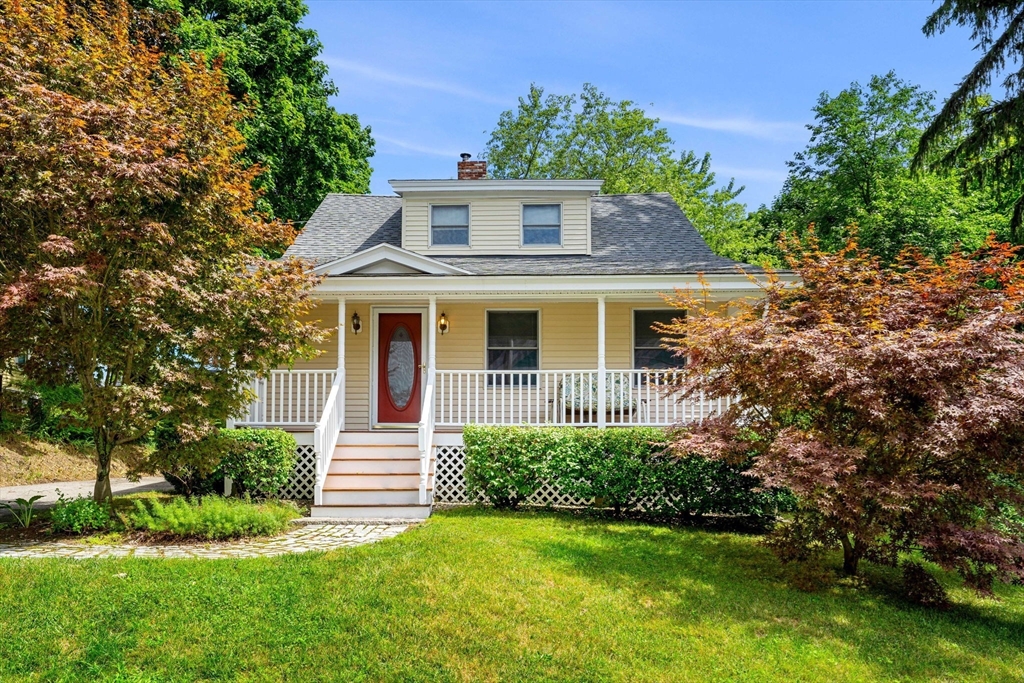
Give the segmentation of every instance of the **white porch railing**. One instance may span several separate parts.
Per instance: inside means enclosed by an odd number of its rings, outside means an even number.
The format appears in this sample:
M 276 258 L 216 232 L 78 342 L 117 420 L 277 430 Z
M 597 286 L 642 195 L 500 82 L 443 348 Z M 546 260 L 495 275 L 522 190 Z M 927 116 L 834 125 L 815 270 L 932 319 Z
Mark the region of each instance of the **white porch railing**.
M 418 444 L 420 460 L 419 505 L 425 505 L 429 503 L 427 490 L 429 475 L 430 464 L 433 448 L 433 438 L 435 426 L 434 396 L 435 386 L 432 378 L 428 376 L 425 388 L 421 416 L 418 426 Z
M 334 370 L 274 370 L 265 378 L 255 378 L 252 387 L 257 396 L 243 415 L 234 422 L 238 426 L 313 426 L 319 421 L 328 402 L 328 397 L 338 373 Z
M 344 392 L 344 373 L 339 370 L 330 388 L 322 415 L 316 425 L 313 436 L 316 470 L 315 474 L 314 501 L 316 505 L 322 505 L 322 491 L 329 469 L 331 461 L 340 433 L 344 428 L 345 399 Z
M 580 426 L 670 425 L 682 422 L 700 421 L 727 408 L 731 403 L 730 399 L 682 399 L 679 393 L 672 390 L 672 370 L 605 370 L 605 391 L 603 405 L 598 394 L 600 371 L 501 371 L 437 370 L 435 382 L 435 419 L 438 426 L 457 427 L 472 423 L 487 424 L 571 425 Z

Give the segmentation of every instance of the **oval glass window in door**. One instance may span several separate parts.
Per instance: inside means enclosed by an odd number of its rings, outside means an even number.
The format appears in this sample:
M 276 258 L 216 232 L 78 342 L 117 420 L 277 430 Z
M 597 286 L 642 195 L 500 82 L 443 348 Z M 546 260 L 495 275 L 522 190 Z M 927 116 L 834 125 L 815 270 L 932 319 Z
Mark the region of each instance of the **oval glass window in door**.
M 416 363 L 414 347 L 410 332 L 405 325 L 399 324 L 393 330 L 388 346 L 387 375 L 388 391 L 392 402 L 396 409 L 402 410 L 409 404 L 415 380 Z

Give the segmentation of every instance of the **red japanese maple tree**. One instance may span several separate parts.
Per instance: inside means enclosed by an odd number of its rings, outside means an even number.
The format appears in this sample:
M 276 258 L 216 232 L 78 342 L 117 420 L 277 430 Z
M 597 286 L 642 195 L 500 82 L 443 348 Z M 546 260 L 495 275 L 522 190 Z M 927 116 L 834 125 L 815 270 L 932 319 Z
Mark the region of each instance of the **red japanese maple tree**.
M 670 302 L 687 311 L 686 319 L 664 327 L 669 343 L 689 359 L 677 382 L 684 394 L 740 398 L 724 414 L 676 434 L 675 448 L 712 457 L 752 461 L 751 473 L 770 486 L 789 488 L 800 502 L 793 519 L 778 525 L 768 541 L 783 559 L 800 559 L 820 550 L 842 547 L 845 573 L 856 574 L 861 559 L 895 564 L 902 553 L 915 550 L 944 567 L 958 570 L 975 586 L 985 591 L 994 578 L 1024 578 L 1024 533 L 1005 512 L 1024 509 L 1024 268 L 1014 247 L 991 241 L 975 254 L 954 254 L 938 263 L 908 249 L 893 267 L 885 267 L 851 241 L 839 253 L 823 253 L 812 235 L 808 242 L 784 244 L 799 283 L 787 283 L 769 272 L 761 299 L 733 302 L 731 316 L 706 305 L 706 292 L 677 292 Z

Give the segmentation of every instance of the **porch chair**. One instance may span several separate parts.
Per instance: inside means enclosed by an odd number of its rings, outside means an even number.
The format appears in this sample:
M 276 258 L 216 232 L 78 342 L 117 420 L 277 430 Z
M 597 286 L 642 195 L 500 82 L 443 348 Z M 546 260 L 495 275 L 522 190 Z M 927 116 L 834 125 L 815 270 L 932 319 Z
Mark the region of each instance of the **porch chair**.
M 560 418 L 564 413 L 568 416 L 596 414 L 598 409 L 598 388 L 596 379 L 592 381 L 584 375 L 577 375 L 569 381 L 560 380 L 557 389 L 556 398 L 548 402 L 554 402 L 555 414 Z M 634 395 L 629 375 L 621 373 L 606 374 L 605 405 L 606 415 L 637 417 L 642 424 L 647 419 L 647 400 Z

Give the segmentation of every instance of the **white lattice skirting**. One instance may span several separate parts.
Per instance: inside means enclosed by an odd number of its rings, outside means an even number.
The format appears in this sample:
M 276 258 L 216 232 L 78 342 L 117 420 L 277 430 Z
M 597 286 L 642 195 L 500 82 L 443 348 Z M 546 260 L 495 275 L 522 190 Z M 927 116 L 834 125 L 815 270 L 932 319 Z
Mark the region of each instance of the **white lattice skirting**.
M 482 502 L 482 498 L 472 498 L 467 494 L 464 476 L 465 462 L 465 446 L 446 445 L 436 447 L 436 456 L 434 492 L 434 502 L 452 504 Z M 561 493 L 557 488 L 545 482 L 536 493 L 527 500 L 528 504 L 542 506 L 580 506 L 589 505 L 590 501 L 581 500 Z
M 296 450 L 296 463 L 288 482 L 278 492 L 279 497 L 285 499 L 313 499 L 315 483 L 315 454 L 313 445 L 299 445 Z

